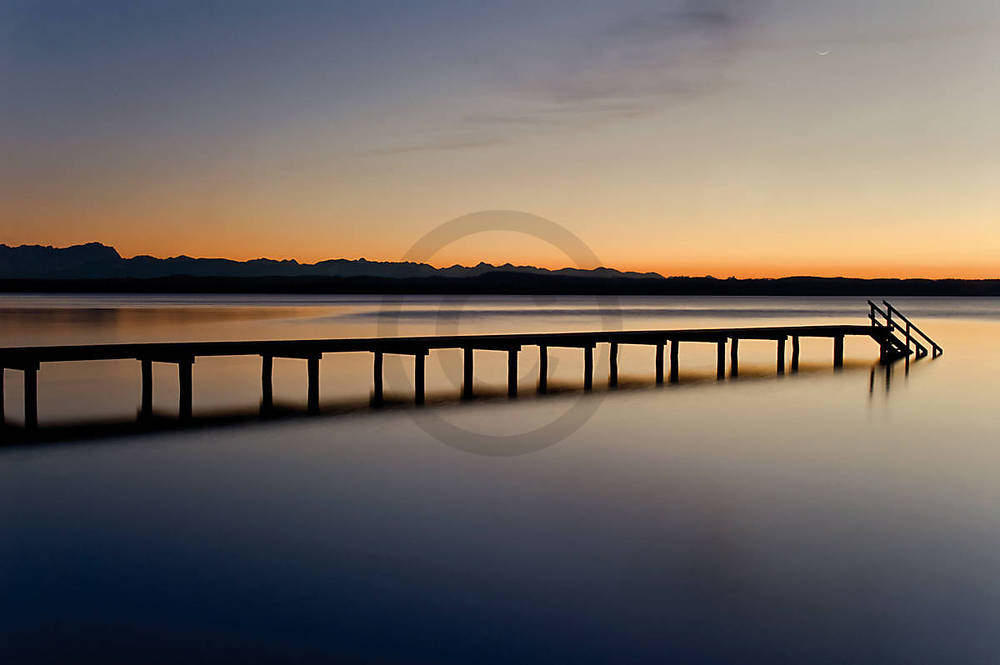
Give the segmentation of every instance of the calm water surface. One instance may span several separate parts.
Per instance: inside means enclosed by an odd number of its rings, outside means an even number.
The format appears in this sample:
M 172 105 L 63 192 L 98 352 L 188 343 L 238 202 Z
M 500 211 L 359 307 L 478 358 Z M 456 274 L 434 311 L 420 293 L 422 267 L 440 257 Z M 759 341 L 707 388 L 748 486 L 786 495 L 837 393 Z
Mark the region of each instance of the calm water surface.
M 365 407 L 371 388 L 370 354 L 326 355 L 321 366 L 322 415 L 214 426 L 217 415 L 254 413 L 260 399 L 259 358 L 199 359 L 195 366 L 195 428 L 2 448 L 0 454 L 0 658 L 4 662 L 106 662 L 571 663 L 995 663 L 1000 661 L 1000 422 L 995 385 L 1000 369 L 1000 300 L 901 299 L 896 303 L 945 348 L 945 356 L 883 370 L 871 340 L 848 340 L 845 371 L 834 373 L 830 340 L 805 340 L 800 374 L 776 377 L 774 342 L 742 342 L 740 379 L 716 383 L 714 346 L 681 345 L 681 384 L 655 388 L 652 348 L 622 347 L 620 390 L 606 390 L 607 356 L 599 350 L 594 394 L 581 393 L 582 356 L 571 350 L 552 352 L 552 396 L 533 397 L 538 352 L 528 346 L 521 354 L 521 399 L 504 399 L 506 359 L 501 353 L 476 353 L 478 401 L 459 405 L 459 354 L 435 351 L 428 362 L 428 408 L 408 407 L 410 361 L 400 360 L 387 387 L 394 406 L 377 412 Z M 0 346 L 138 341 L 273 339 L 410 334 L 663 328 L 865 322 L 864 299 L 620 298 L 490 298 L 74 297 L 0 296 Z M 137 361 L 44 365 L 39 376 L 41 425 L 130 421 L 139 405 Z M 428 434 L 427 416 L 482 435 L 525 434 L 580 406 L 591 416 L 564 440 L 523 455 L 508 455 Z M 275 400 L 290 412 L 305 406 L 305 362 L 275 362 Z M 177 413 L 176 369 L 157 365 L 154 407 L 165 422 Z M 5 373 L 6 420 L 21 423 L 20 372 Z

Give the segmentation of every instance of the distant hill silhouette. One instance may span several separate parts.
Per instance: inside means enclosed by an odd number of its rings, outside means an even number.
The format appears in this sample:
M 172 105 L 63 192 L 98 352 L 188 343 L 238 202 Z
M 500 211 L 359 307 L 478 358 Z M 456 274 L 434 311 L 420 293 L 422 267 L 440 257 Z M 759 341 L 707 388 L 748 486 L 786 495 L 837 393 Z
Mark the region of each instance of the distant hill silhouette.
M 290 260 L 259 259 L 244 261 L 193 258 L 184 256 L 163 259 L 147 256 L 124 258 L 113 248 L 97 242 L 63 248 L 36 245 L 12 247 L 0 243 L 0 292 L 298 293 L 551 294 L 686 295 L 875 295 L 1000 296 L 1000 280 L 857 279 L 853 278 L 788 277 L 777 279 L 718 279 L 711 277 L 664 277 L 656 273 L 625 272 L 607 268 L 550 270 L 533 266 L 495 265 L 483 263 L 471 267 L 457 266 L 438 268 L 422 263 L 335 259 L 308 264 Z
M 332 259 L 310 264 L 289 260 L 258 259 L 243 261 L 215 258 L 194 258 L 183 256 L 161 259 L 149 255 L 125 259 L 112 247 L 97 242 L 63 248 L 33 245 L 11 247 L 0 243 L 0 279 L 144 279 L 170 277 L 216 277 L 239 278 L 284 277 L 369 277 L 405 279 L 439 276 L 444 277 L 473 277 L 493 272 L 581 277 L 660 278 L 656 273 L 623 272 L 606 268 L 587 270 L 568 268 L 553 270 L 531 266 L 515 266 L 508 263 L 500 266 L 483 263 L 471 267 L 457 266 L 438 268 L 425 263 L 369 261 L 365 259 Z

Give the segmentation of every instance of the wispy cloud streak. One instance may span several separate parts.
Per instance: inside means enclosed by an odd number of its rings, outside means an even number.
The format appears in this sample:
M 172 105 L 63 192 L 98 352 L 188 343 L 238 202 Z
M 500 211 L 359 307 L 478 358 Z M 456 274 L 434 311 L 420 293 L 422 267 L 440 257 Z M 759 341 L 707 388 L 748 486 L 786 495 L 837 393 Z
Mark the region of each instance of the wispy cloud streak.
M 572 39 L 565 35 L 540 53 L 530 50 L 522 55 L 511 55 L 500 64 L 506 71 L 498 86 L 504 102 L 500 107 L 468 112 L 453 126 L 437 128 L 407 146 L 392 147 L 381 152 L 410 152 L 418 150 L 452 150 L 496 145 L 555 131 L 578 130 L 653 113 L 677 102 L 710 94 L 726 85 L 725 67 L 741 48 L 746 29 L 758 13 L 764 0 L 675 0 L 671 2 L 629 8 Z

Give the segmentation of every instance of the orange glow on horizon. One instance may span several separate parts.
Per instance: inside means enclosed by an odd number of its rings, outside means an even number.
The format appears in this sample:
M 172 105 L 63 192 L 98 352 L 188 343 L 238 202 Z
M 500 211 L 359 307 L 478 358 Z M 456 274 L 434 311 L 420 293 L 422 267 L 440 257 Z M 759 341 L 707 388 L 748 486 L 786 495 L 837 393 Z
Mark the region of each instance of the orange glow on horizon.
M 664 276 L 712 276 L 716 278 L 776 278 L 796 276 L 915 279 L 999 279 L 999 262 L 989 262 L 992 231 L 985 230 L 976 238 L 962 239 L 970 248 L 962 252 L 937 250 L 935 236 L 912 236 L 904 239 L 910 246 L 885 247 L 897 239 L 892 226 L 862 234 L 865 242 L 854 242 L 857 232 L 850 230 L 825 238 L 808 229 L 774 243 L 775 231 L 746 229 L 744 237 L 734 236 L 731 244 L 725 234 L 696 223 L 684 231 L 660 228 L 640 219 L 631 226 L 611 227 L 584 218 L 580 223 L 564 225 L 594 250 L 602 266 L 622 271 L 654 272 Z M 450 215 L 420 211 L 398 221 L 387 216 L 364 215 L 354 225 L 340 220 L 317 226 L 287 214 L 282 224 L 274 223 L 265 213 L 239 224 L 205 216 L 212 224 L 176 224 L 174 218 L 192 218 L 173 209 L 158 208 L 140 225 L 129 222 L 142 214 L 137 210 L 126 216 L 81 215 L 71 219 L 66 210 L 26 211 L 22 218 L 36 221 L 0 234 L 0 242 L 10 245 L 35 244 L 63 247 L 97 241 L 115 247 L 124 258 L 147 254 L 161 258 L 185 255 L 200 258 L 224 258 L 241 261 L 263 258 L 313 263 L 330 259 L 363 259 L 385 262 L 400 262 L 414 242 L 435 227 L 423 220 L 448 219 Z M 424 262 L 439 268 L 455 265 L 474 266 L 480 262 L 532 266 L 555 270 L 578 265 L 560 250 L 534 238 L 500 232 L 474 235 L 445 248 Z M 552 219 L 577 219 L 571 211 L 551 215 Z
M 864 261 L 831 263 L 819 260 L 780 262 L 729 261 L 718 257 L 703 260 L 691 255 L 671 261 L 644 258 L 612 257 L 601 256 L 601 266 L 627 272 L 654 272 L 666 277 L 677 276 L 751 279 L 801 276 L 876 279 L 1000 279 L 1000 272 L 995 265 L 971 262 L 960 266 L 924 261 L 904 263 L 897 257 L 888 256 L 885 262 Z M 294 260 L 305 265 L 331 259 L 366 260 L 377 262 L 399 262 L 406 253 L 405 247 L 398 251 L 370 252 L 359 249 L 356 242 L 340 251 L 288 251 L 276 245 L 270 253 L 257 247 L 217 246 L 206 238 L 197 249 L 171 245 L 158 247 L 134 240 L 130 242 L 97 241 L 115 247 L 124 258 L 146 255 L 162 258 L 185 256 L 197 258 L 220 258 L 243 261 L 265 258 L 276 260 Z M 505 248 L 483 243 L 471 248 L 463 247 L 461 251 L 443 251 L 423 262 L 440 269 L 455 265 L 474 266 L 481 262 L 499 265 L 510 263 L 517 266 L 531 266 L 555 270 L 580 267 L 561 253 L 541 244 L 518 248 Z M 6 239 L 0 236 L 0 242 L 10 245 L 47 245 L 62 247 L 96 241 L 89 238 L 74 238 L 65 242 L 42 239 L 35 240 L 26 238 Z M 191 237 L 179 240 L 185 244 Z

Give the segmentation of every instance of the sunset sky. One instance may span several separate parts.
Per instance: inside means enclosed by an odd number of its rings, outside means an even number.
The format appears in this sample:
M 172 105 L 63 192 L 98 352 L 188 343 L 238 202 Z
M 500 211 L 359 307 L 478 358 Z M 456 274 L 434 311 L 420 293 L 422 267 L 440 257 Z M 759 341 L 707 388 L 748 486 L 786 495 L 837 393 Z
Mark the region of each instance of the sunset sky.
M 589 245 L 606 266 L 668 274 L 1000 277 L 1000 4 L 995 0 L 703 0 L 531 1 L 198 2 L 4 1 L 0 9 L 0 242 L 63 245 L 92 241 L 115 245 L 122 254 L 294 258 L 307 261 L 336 257 L 396 260 L 437 224 L 478 210 L 517 209 L 560 223 Z M 569 263 L 559 249 L 509 233 L 485 233 L 436 254 L 432 263 L 533 263 L 557 267 Z

